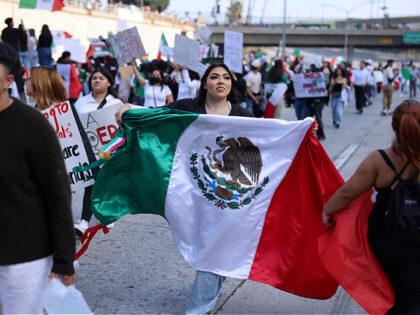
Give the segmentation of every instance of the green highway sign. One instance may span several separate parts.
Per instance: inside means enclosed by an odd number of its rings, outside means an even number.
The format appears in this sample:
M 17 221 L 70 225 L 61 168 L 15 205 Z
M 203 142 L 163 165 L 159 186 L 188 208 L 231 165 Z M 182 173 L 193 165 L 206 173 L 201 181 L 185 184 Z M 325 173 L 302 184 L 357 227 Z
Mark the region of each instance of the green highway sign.
M 403 41 L 404 44 L 420 44 L 420 32 L 404 32 Z

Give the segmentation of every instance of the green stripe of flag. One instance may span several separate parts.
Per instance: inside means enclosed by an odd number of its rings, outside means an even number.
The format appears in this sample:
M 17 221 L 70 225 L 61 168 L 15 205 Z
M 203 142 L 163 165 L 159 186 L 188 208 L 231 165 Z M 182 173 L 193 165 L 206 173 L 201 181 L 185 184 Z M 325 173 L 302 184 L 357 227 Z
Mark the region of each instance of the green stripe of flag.
M 126 145 L 119 149 L 103 167 L 97 176 L 92 196 L 92 207 L 96 218 L 105 225 L 115 221 L 126 214 L 149 213 L 157 214 L 164 216 L 166 196 L 177 144 L 180 137 L 188 126 L 198 118 L 198 114 L 164 108 L 158 109 L 142 109 L 130 110 L 124 113 L 124 128 L 127 136 Z M 100 200 L 109 200 L 104 203 Z
M 20 0 L 19 7 L 20 8 L 22 8 L 35 9 L 37 5 L 37 0 Z

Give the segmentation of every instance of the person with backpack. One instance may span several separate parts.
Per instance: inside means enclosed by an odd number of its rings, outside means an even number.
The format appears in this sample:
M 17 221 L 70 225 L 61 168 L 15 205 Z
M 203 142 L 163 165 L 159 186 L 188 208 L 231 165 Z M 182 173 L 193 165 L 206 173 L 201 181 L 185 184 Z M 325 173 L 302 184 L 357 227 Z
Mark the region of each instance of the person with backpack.
M 360 165 L 353 176 L 333 195 L 323 209 L 323 222 L 327 225 L 334 225 L 334 219 L 333 214 L 343 210 L 354 200 L 373 187 L 377 192 L 375 205 L 369 217 L 368 225 L 370 246 L 387 277 L 395 292 L 395 304 L 386 314 L 420 314 L 420 211 L 420 103 L 412 98 L 402 102 L 395 110 L 392 117 L 392 126 L 396 137 L 391 146 L 385 149 L 372 152 Z

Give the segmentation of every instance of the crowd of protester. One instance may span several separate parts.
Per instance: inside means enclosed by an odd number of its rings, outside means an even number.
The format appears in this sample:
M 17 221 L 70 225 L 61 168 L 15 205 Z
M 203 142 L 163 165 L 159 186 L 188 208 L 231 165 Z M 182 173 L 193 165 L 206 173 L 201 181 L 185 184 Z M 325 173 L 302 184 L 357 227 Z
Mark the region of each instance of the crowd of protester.
M 69 99 L 77 121 L 78 115 L 112 105 L 125 103 L 153 108 L 164 106 L 200 113 L 262 118 L 275 85 L 281 83 L 286 84 L 288 88 L 284 96 L 276 104 L 273 118 L 281 118 L 285 107 L 293 107 L 298 121 L 313 116 L 319 125 L 313 130 L 320 141 L 326 138 L 322 115 L 324 106 L 331 106 L 334 127 L 338 129 L 342 123 L 343 108 L 354 100 L 357 114 L 363 114 L 364 108 L 373 104 L 373 98 L 382 92 L 383 104 L 381 115 L 391 115 L 393 111 L 392 102 L 393 93 L 397 89 L 402 93 L 409 91 L 411 97 L 416 97 L 419 72 L 414 64 L 394 66 L 394 62 L 389 59 L 384 67 L 369 60 L 362 60 L 356 70 L 347 62 L 333 64 L 325 60 L 319 65 L 312 63 L 308 66 L 302 57 L 270 59 L 262 53 L 252 51 L 245 56 L 242 73 L 237 73 L 220 64 L 211 64 L 202 77 L 184 65 L 179 65 L 171 61 L 141 59 L 140 65 L 135 58 L 127 65 L 120 65 L 111 54 L 101 57 L 90 56 L 84 64 L 72 61 L 70 52 L 64 51 L 59 59 L 53 61 L 51 48 L 53 40 L 48 25 L 44 25 L 37 40 L 33 29 L 26 30 L 23 22 L 15 29 L 13 19 L 9 18 L 5 20 L 7 27 L 2 31 L 0 48 L 0 78 L 7 92 L 1 91 L 0 113 L 21 119 L 31 127 L 36 121 L 41 128 L 38 135 L 33 135 L 26 141 L 32 146 L 39 143 L 43 137 L 51 142 L 51 148 L 32 152 L 30 163 L 34 162 L 38 177 L 34 179 L 28 169 L 20 165 L 19 177 L 30 189 L 34 205 L 27 204 L 16 197 L 18 207 L 35 208 L 43 214 L 42 218 L 29 216 L 45 233 L 43 247 L 32 249 L 18 233 L 25 234 L 18 218 L 9 218 L 25 253 L 5 248 L 14 254 L 0 262 L 4 265 L 39 259 L 41 272 L 31 277 L 48 275 L 50 270 L 61 275 L 63 282 L 68 285 L 74 282 L 74 271 L 71 260 L 74 249 L 74 238 L 70 237 L 72 220 L 70 214 L 70 193 L 67 186 L 63 161 L 58 158 L 60 151 L 57 140 L 36 112 Z M 326 96 L 298 98 L 294 92 L 293 75 L 322 72 L 326 88 Z M 81 221 L 73 226 L 79 236 L 85 232 L 92 216 L 91 203 L 92 186 L 85 188 Z M 60 65 L 75 65 L 80 89 L 76 95 L 70 95 L 63 82 L 64 73 L 60 73 Z M 199 297 L 207 283 L 212 282 L 216 293 L 216 301 L 224 278 L 208 273 L 198 272 L 194 291 Z M 216 88 L 208 89 L 203 85 L 208 83 L 214 73 L 230 82 L 229 93 L 221 103 L 212 94 Z M 332 214 L 341 210 L 345 205 L 340 199 L 347 199 L 339 193 L 324 210 L 324 223 L 332 225 Z M 118 94 L 122 80 L 119 66 L 126 66 L 132 71 L 128 95 Z M 393 119 L 404 121 L 401 116 L 419 112 L 419 103 L 412 101 L 403 104 Z M 418 167 L 418 140 L 416 152 L 406 149 L 410 166 L 407 174 L 402 171 L 400 175 L 412 175 Z M 49 196 L 56 194 L 55 198 L 45 203 L 51 204 L 44 214 L 41 201 L 47 198 L 44 190 L 35 188 L 45 184 Z M 3 294 L 1 302 L 5 313 L 16 308 L 17 301 L 4 302 L 8 294 Z M 387 152 L 400 171 L 406 161 L 392 153 L 390 147 Z M 192 312 L 198 309 L 202 312 L 202 303 L 197 306 L 193 292 L 186 308 Z M 40 285 L 32 292 L 19 292 L 37 299 L 46 285 Z M 16 151 L 16 156 L 24 161 L 25 152 L 9 141 L 6 145 Z M 48 218 L 54 218 L 55 229 L 46 229 Z M 52 211 L 59 206 L 64 219 L 57 220 L 57 213 Z M 371 177 L 364 188 L 369 189 L 377 183 Z M 27 135 L 32 133 L 22 127 L 22 131 L 9 126 L 17 134 L 23 132 Z M 193 108 L 193 99 L 200 100 L 200 108 Z M 384 166 L 382 172 L 390 178 L 391 171 Z M 381 187 L 390 187 L 391 180 L 386 180 Z M 31 103 L 35 109 L 28 110 L 24 103 Z M 351 190 L 354 199 L 361 190 Z M 418 119 L 413 116 L 412 125 L 418 124 Z M 47 166 L 41 160 L 51 158 Z M 373 174 L 375 165 L 371 163 L 370 167 Z M 219 109 L 228 103 L 230 108 Z M 11 107 L 16 113 L 4 110 Z M 58 238 L 60 242 L 48 242 Z M 375 159 L 382 161 L 377 153 Z M 212 300 L 204 302 L 211 306 Z M 47 168 L 54 163 L 54 168 Z M 403 139 L 398 139 L 404 145 Z

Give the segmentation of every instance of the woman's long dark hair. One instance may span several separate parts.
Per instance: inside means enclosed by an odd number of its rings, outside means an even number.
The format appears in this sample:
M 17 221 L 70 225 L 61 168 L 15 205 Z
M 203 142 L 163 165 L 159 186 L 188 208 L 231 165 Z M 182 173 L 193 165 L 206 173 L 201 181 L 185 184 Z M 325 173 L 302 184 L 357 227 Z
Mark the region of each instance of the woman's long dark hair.
M 233 104 L 237 104 L 240 102 L 241 98 L 239 93 L 234 87 L 236 82 L 232 76 L 231 72 L 227 66 L 224 64 L 221 63 L 217 64 L 213 64 L 209 66 L 203 75 L 201 79 L 201 82 L 200 87 L 198 91 L 197 96 L 194 101 L 196 107 L 204 107 L 207 93 L 207 91 L 205 88 L 206 82 L 208 77 L 212 71 L 214 69 L 220 67 L 224 68 L 227 72 L 232 82 L 232 85 L 231 90 L 227 97 L 227 100 Z
M 114 89 L 113 87 L 114 83 L 114 81 L 113 77 L 111 73 L 107 68 L 103 67 L 99 67 L 92 72 L 88 80 L 88 84 L 90 91 L 92 91 L 91 84 L 93 76 L 95 73 L 99 72 L 105 76 L 109 82 L 110 84 L 107 91 L 107 95 L 111 95 L 115 97 L 116 98 L 118 98 L 117 94 Z
M 270 71 L 268 77 L 268 81 L 271 83 L 277 83 L 281 81 L 283 74 L 283 62 L 280 60 L 276 60 L 273 67 Z
M 52 37 L 51 33 L 47 24 L 45 24 L 42 26 L 41 33 L 41 34 L 49 38 L 53 38 Z

